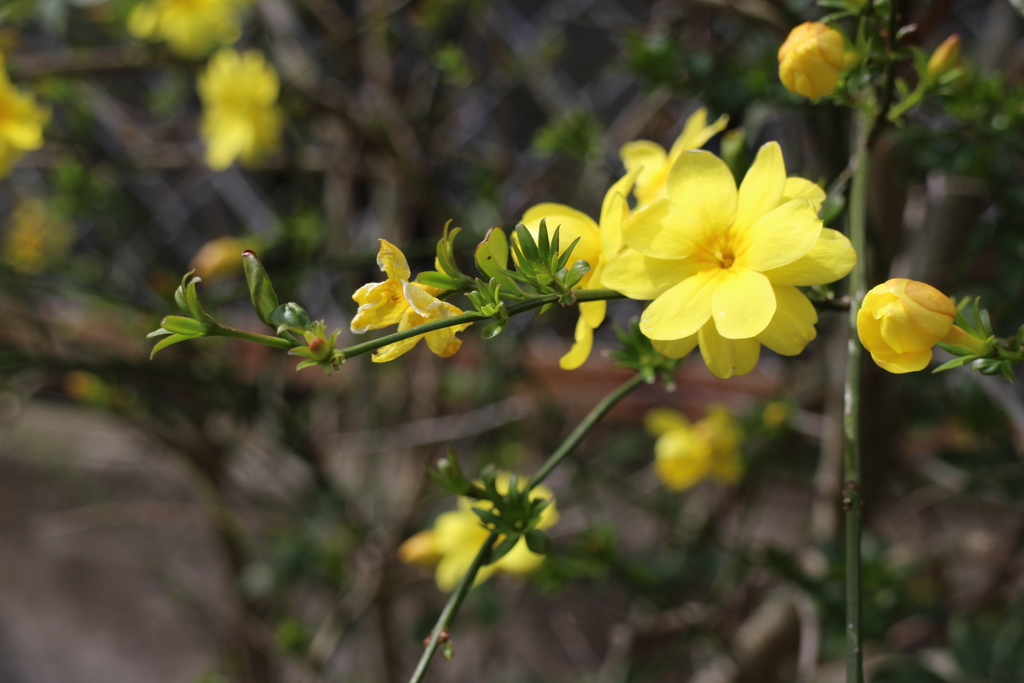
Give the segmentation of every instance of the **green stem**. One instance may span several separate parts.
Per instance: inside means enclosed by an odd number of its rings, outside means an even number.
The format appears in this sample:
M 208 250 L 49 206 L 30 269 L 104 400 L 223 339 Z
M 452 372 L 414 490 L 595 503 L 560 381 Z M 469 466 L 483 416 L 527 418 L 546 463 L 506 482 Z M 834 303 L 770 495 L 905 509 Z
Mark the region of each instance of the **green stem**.
M 420 683 L 425 675 L 430 662 L 440 644 L 439 639 L 441 633 L 449 628 L 465 597 L 473 585 L 478 571 L 486 564 L 485 560 L 498 537 L 496 533 L 491 533 L 479 550 L 474 560 L 446 604 L 433 629 L 429 640 L 409 683 Z M 562 462 L 567 455 L 575 449 L 590 430 L 624 397 L 643 383 L 643 376 L 637 374 L 622 384 L 602 399 L 577 426 L 530 479 L 528 490 L 532 489 L 545 479 L 555 467 Z M 590 290 L 594 292 L 611 290 Z
M 860 393 L 862 362 L 862 347 L 859 341 L 856 324 L 858 310 L 866 290 L 866 205 L 870 158 L 866 135 L 866 121 L 860 120 L 856 146 L 849 209 L 849 226 L 850 240 L 859 258 L 850 274 L 849 334 L 844 397 L 844 489 L 843 504 L 845 512 L 846 554 L 846 638 L 847 644 L 846 683 L 863 683 L 863 671 L 861 616 L 861 469 L 860 446 Z
M 219 324 L 208 331 L 208 336 L 222 336 L 240 339 L 246 341 L 262 344 L 281 349 L 289 350 L 298 346 L 295 342 L 279 337 L 275 337 L 251 332 Z
M 465 598 L 475 581 L 477 573 L 484 566 L 492 548 L 499 536 L 495 533 L 491 533 L 482 545 L 469 568 L 447 602 L 432 631 L 428 642 L 415 670 L 410 679 L 410 683 L 420 683 L 425 675 L 428 667 L 440 644 L 440 638 L 442 631 L 447 631 Z
M 470 324 L 491 319 L 491 317 L 475 311 L 471 311 L 449 318 L 433 321 L 375 339 L 348 347 L 340 350 L 346 360 L 350 358 L 370 352 L 387 345 L 436 330 L 463 324 Z M 506 310 L 510 316 L 538 308 L 558 301 L 558 295 L 553 294 L 535 297 L 508 305 Z M 624 296 L 610 289 L 594 289 L 576 291 L 577 302 L 583 302 L 621 298 Z
M 543 481 L 578 444 L 585 436 L 611 409 L 619 400 L 642 384 L 644 380 L 642 375 L 638 374 L 622 384 L 602 400 L 577 426 L 573 431 L 552 455 L 547 459 L 530 480 L 528 490 L 531 490 Z

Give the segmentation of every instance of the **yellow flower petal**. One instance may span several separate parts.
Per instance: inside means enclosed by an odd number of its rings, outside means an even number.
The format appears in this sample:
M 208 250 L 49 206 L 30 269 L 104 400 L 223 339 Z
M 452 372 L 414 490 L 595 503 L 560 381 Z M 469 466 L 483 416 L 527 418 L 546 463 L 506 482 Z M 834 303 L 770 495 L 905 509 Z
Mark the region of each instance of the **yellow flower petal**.
M 711 372 L 716 376 L 723 379 L 748 374 L 756 365 L 760 351 L 760 343 L 754 338 L 732 340 L 722 337 L 717 331 L 714 324 L 709 321 L 700 329 L 699 336 L 700 349 L 706 365 Z
M 651 339 L 660 340 L 673 340 L 692 335 L 708 321 L 712 313 L 712 297 L 724 272 L 719 269 L 708 269 L 700 271 L 671 288 L 656 298 L 642 314 L 640 328 L 644 335 Z
M 378 329 L 399 323 L 409 307 L 403 293 L 403 289 L 401 284 L 389 280 L 381 283 L 370 283 L 362 286 L 354 293 L 352 298 L 360 305 L 350 324 L 350 328 L 353 333 L 360 334 L 372 329 Z
M 602 206 L 599 223 L 601 252 L 606 259 L 611 257 L 619 251 L 622 245 L 621 229 L 624 222 L 629 218 L 630 212 L 627 197 L 641 169 L 633 169 L 613 184 L 605 196 Z
M 560 358 L 559 363 L 562 370 L 574 370 L 581 366 L 589 356 L 592 349 L 593 339 L 593 329 L 581 314 L 578 320 L 575 331 L 575 342 L 568 353 Z
M 711 298 L 711 306 L 713 317 L 718 333 L 729 339 L 740 339 L 753 337 L 761 333 L 769 324 L 776 310 L 776 300 L 770 281 L 763 274 L 744 268 L 735 266 L 716 279 L 716 287 Z
M 591 328 L 596 328 L 603 322 L 606 313 L 607 301 L 594 301 L 592 302 L 584 302 L 579 305 L 581 316 Z
M 819 238 L 822 230 L 822 223 L 810 202 L 804 199 L 796 199 L 780 206 L 763 216 L 745 230 L 740 225 L 738 233 L 741 237 L 741 247 L 736 256 L 737 261 L 749 268 L 761 272 L 777 268 L 792 263 L 812 250 Z
M 544 555 L 538 554 L 530 551 L 526 543 L 525 539 L 521 538 L 512 549 L 495 563 L 495 568 L 501 571 L 517 574 L 525 574 L 530 573 L 537 569 L 544 561 Z
M 684 414 L 677 410 L 663 407 L 650 409 L 644 416 L 644 425 L 647 432 L 654 436 L 659 436 L 669 431 L 676 429 L 690 429 L 690 421 Z
M 667 153 L 663 147 L 653 142 L 645 140 L 641 140 L 624 144 L 620 151 L 620 157 L 628 172 L 638 172 L 634 190 L 638 200 L 642 204 L 648 203 L 657 197 L 664 185 L 666 173 Z
M 653 346 L 658 352 L 667 357 L 675 359 L 682 358 L 692 351 L 698 344 L 698 335 L 694 334 L 684 338 L 675 340 L 651 340 Z
M 704 237 L 704 227 L 698 218 L 683 211 L 673 203 L 665 199 L 657 199 L 637 211 L 622 227 L 622 239 L 627 246 L 647 256 L 663 259 L 681 259 L 691 256 L 697 249 L 697 243 Z
M 798 177 L 791 177 L 786 179 L 781 199 L 780 204 L 794 199 L 801 198 L 809 200 L 814 208 L 816 212 L 820 212 L 822 206 L 827 196 L 825 191 L 818 185 L 806 179 Z
M 761 147 L 753 163 L 744 178 L 738 192 L 738 205 L 734 227 L 739 233 L 779 206 L 786 181 L 785 165 L 779 143 L 772 141 Z
M 646 256 L 632 249 L 625 249 L 612 259 L 604 269 L 601 275 L 602 286 L 613 289 L 632 299 L 639 300 L 650 300 L 657 297 L 684 279 L 696 273 L 701 267 L 689 261 L 659 259 Z
M 721 115 L 713 124 L 707 125 L 707 109 L 702 107 L 695 111 L 688 119 L 684 125 L 684 129 L 673 145 L 669 153 L 669 159 L 673 161 L 681 154 L 686 151 L 700 148 L 715 135 L 725 129 L 730 118 L 726 115 Z
M 858 257 L 847 236 L 828 228 L 822 228 L 818 240 L 807 254 L 789 264 L 768 270 L 762 271 L 774 284 L 781 285 L 811 286 L 833 282 L 846 276 L 852 269 Z
M 814 326 L 818 319 L 814 306 L 802 292 L 793 286 L 773 286 L 777 304 L 776 312 L 768 326 L 756 337 L 760 342 L 778 354 L 786 356 L 795 356 L 802 352 L 808 343 L 816 337 L 816 331 Z
M 379 239 L 380 247 L 376 261 L 381 271 L 387 274 L 388 279 L 396 282 L 409 279 L 412 274 L 407 261 L 403 253 L 398 247 L 384 239 Z
M 713 154 L 703 151 L 687 151 L 682 154 L 672 167 L 667 183 L 667 197 L 684 212 L 698 219 L 706 232 L 717 233 L 723 232 L 732 224 L 736 214 L 738 195 L 733 175 L 724 162 Z

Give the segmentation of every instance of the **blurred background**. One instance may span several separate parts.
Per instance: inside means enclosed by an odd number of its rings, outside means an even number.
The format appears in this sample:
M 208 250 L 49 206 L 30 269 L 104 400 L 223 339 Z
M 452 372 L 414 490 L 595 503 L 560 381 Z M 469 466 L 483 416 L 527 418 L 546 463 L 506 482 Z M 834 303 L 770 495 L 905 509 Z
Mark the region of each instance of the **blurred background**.
M 427 483 L 423 468 L 453 446 L 471 476 L 490 463 L 528 475 L 602 395 L 629 376 L 601 352 L 616 345 L 608 324 L 600 330 L 591 359 L 576 372 L 557 368 L 572 338 L 573 310 L 516 318 L 505 333 L 485 343 L 471 327 L 457 356 L 442 360 L 421 347 L 390 364 L 356 357 L 328 378 L 278 351 L 223 338 L 176 345 L 150 361 L 147 333 L 175 309 L 171 295 L 186 270 L 200 268 L 205 307 L 232 325 L 259 331 L 239 267 L 194 260 L 211 241 L 234 259 L 246 247 L 258 250 L 282 299 L 298 301 L 351 344 L 352 291 L 382 278 L 375 264 L 378 237 L 401 246 L 416 271 L 432 268 L 434 246 L 448 218 L 460 227 L 463 263 L 492 224 L 511 228 L 529 205 L 556 200 L 596 216 L 606 188 L 624 172 L 617 153 L 623 142 L 647 138 L 668 147 L 698 106 L 723 115 L 748 158 L 766 140 L 780 140 L 789 171 L 829 185 L 847 166 L 848 112 L 799 100 L 778 83 L 776 51 L 791 27 L 826 12 L 806 0 L 258 0 L 242 6 L 240 48 L 259 48 L 281 76 L 282 148 L 254 163 L 214 173 L 204 163 L 195 79 L 206 63 L 132 37 L 125 28 L 135 0 L 2 0 L 0 46 L 12 82 L 52 110 L 43 148 L 27 153 L 0 185 L 0 683 L 405 681 L 445 600 L 429 570 L 398 562 L 396 547 L 455 504 Z M 765 350 L 754 373 L 722 382 L 691 357 L 680 367 L 674 392 L 647 386 L 624 401 L 549 480 L 561 513 L 547 561 L 531 577 L 498 576 L 472 591 L 452 631 L 455 658 L 434 661 L 428 681 L 840 682 L 844 641 L 840 431 L 846 314 L 822 311 L 818 337 L 799 358 L 782 360 Z M 865 637 L 871 681 L 911 683 L 1024 681 L 1024 405 L 1019 388 L 973 372 L 887 376 L 872 365 L 865 377 Z M 880 141 L 871 187 L 871 285 L 896 275 L 920 279 L 958 296 L 981 296 L 1004 336 L 1024 322 L 1024 21 L 1007 0 L 900 0 L 907 41 L 929 51 L 953 32 L 962 35 L 967 71 L 945 98 L 934 98 Z M 683 493 L 666 491 L 652 471 L 653 438 L 642 429 L 646 410 L 669 405 L 699 419 L 713 402 L 727 406 L 743 429 L 744 478 L 732 487 L 707 481 Z M 625 327 L 642 305 L 624 300 L 609 306 L 611 321 Z

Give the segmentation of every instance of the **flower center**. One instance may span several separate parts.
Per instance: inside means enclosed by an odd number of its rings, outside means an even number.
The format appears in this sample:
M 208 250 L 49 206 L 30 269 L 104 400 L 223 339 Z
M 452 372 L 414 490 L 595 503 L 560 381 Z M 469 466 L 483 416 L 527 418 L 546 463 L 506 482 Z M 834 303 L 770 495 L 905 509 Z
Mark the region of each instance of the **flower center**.
M 734 263 L 735 258 L 731 250 L 716 249 L 714 256 L 722 269 L 730 269 Z

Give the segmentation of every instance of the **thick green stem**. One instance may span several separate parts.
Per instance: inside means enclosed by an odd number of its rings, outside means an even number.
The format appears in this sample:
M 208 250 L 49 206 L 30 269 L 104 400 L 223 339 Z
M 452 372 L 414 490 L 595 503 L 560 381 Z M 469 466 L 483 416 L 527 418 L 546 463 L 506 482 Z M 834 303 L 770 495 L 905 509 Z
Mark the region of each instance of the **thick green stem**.
M 498 537 L 496 533 L 491 533 L 481 547 L 474 560 L 446 604 L 433 629 L 429 640 L 409 683 L 420 683 L 440 643 L 440 635 L 449 628 L 462 603 L 475 581 L 477 573 L 486 563 L 486 559 Z M 528 490 L 533 488 L 546 478 L 550 473 L 582 440 L 586 435 L 622 398 L 642 384 L 644 380 L 641 375 L 637 374 L 622 384 L 602 399 L 578 425 L 530 479 Z
M 581 421 L 573 431 L 559 447 L 538 470 L 530 480 L 528 489 L 532 489 L 542 482 L 578 444 L 599 420 L 600 421 L 620 399 L 641 385 L 644 381 L 643 375 L 637 374 L 610 393 Z
M 849 237 L 859 258 L 850 275 L 850 291 L 849 332 L 844 396 L 844 484 L 843 505 L 845 512 L 846 554 L 846 597 L 847 683 L 863 683 L 863 670 L 861 619 L 861 486 L 860 429 L 860 393 L 862 362 L 862 349 L 857 332 L 857 313 L 866 291 L 866 205 L 870 158 L 866 130 L 868 122 L 861 120 L 858 127 L 849 209 Z
M 208 336 L 222 336 L 229 337 L 282 349 L 288 350 L 298 346 L 295 342 L 283 338 L 260 334 L 234 328 L 222 325 L 218 325 L 208 332 Z

